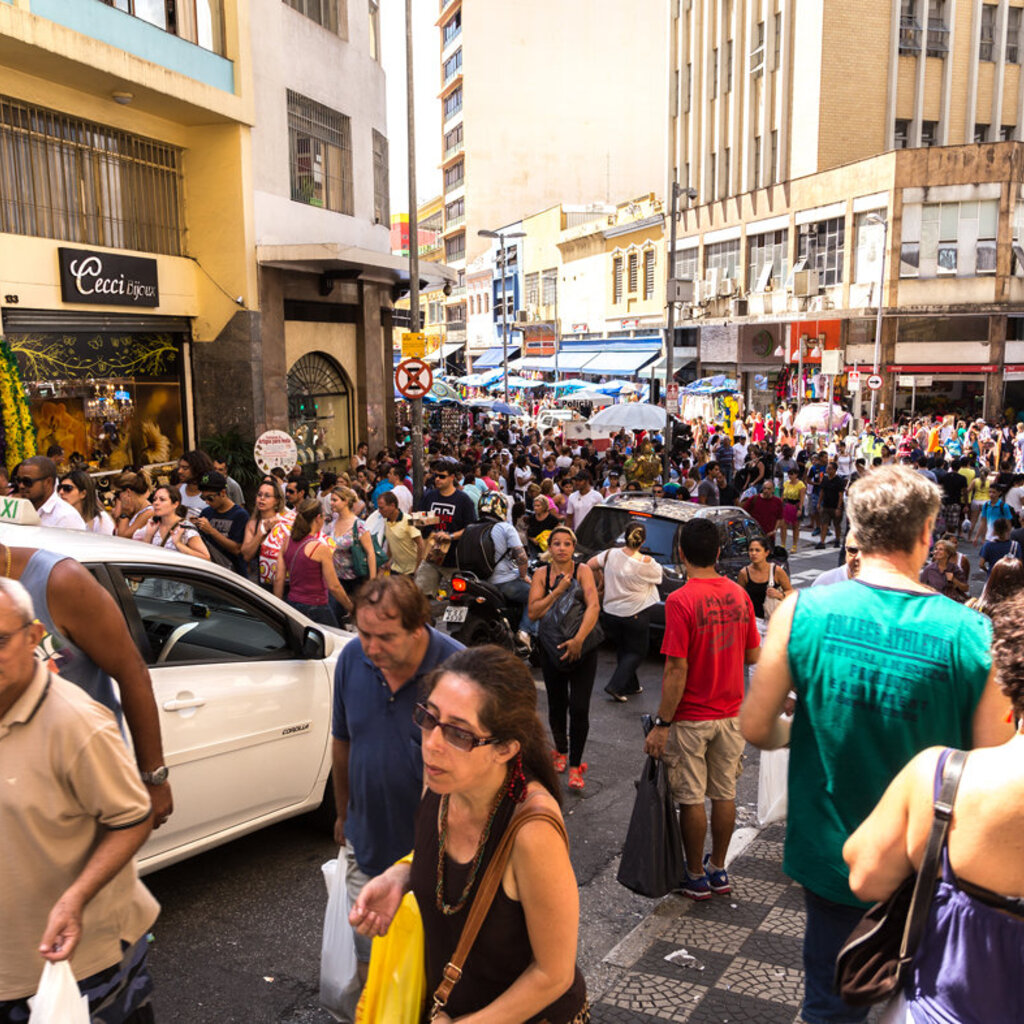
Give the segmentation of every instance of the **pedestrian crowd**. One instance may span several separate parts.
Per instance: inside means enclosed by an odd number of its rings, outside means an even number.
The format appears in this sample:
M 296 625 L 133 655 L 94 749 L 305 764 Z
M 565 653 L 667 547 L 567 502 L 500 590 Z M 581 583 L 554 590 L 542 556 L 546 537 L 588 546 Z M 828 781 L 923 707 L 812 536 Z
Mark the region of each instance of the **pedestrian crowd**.
M 784 870 L 804 888 L 805 908 L 803 1019 L 811 1024 L 867 1019 L 833 988 L 836 957 L 870 900 L 884 899 L 920 866 L 934 799 L 953 750 L 970 750 L 925 935 L 892 1012 L 899 1021 L 1010 1020 L 1018 1003 L 1024 891 L 1015 828 L 1024 776 L 1016 724 L 1024 707 L 1020 625 L 1024 618 L 1024 430 L 944 419 L 852 432 L 798 434 L 791 409 L 722 426 L 680 423 L 667 453 L 661 435 L 618 434 L 603 448 L 497 422 L 451 437 L 428 434 L 425 488 L 415 502 L 409 444 L 373 455 L 361 444 L 345 469 L 308 480 L 298 469 L 257 478 L 251 513 L 228 465 L 191 450 L 166 483 L 134 470 L 117 477 L 106 505 L 88 473 L 58 464 L 59 453 L 26 459 L 10 473 L 10 491 L 34 505 L 44 525 L 110 534 L 177 551 L 247 577 L 316 622 L 354 631 L 337 660 L 331 732 L 336 841 L 343 847 L 360 979 L 367 978 L 373 937 L 385 935 L 407 892 L 421 909 L 431 1020 L 589 1021 L 585 984 L 576 963 L 579 900 L 560 811 L 563 772 L 570 792 L 584 790 L 589 714 L 601 641 L 612 640 L 617 658 L 603 689 L 618 704 L 641 691 L 636 671 L 650 649 L 653 609 L 664 607 L 661 699 L 643 750 L 661 763 L 678 816 L 684 868 L 675 891 L 697 902 L 731 893 L 727 864 L 745 741 L 765 750 L 788 746 L 790 763 Z M 0 770 L 25 781 L 0 802 L 3 919 L 17 924 L 0 937 L 0 1024 L 25 1022 L 41 964 L 69 958 L 96 1021 L 141 1024 L 153 1020 L 145 941 L 159 909 L 135 875 L 133 854 L 173 810 L 150 680 L 111 596 L 76 562 L 41 550 L 0 546 Z M 684 517 L 671 556 L 687 580 L 662 601 L 663 565 L 650 553 L 644 517 L 631 517 L 618 541 L 580 559 L 577 541 L 595 507 L 631 490 L 703 506 L 743 506 L 764 532 L 748 544 L 749 563 L 734 581 L 718 572 L 722 538 L 713 520 Z M 468 559 L 517 609 L 517 650 L 465 646 L 434 625 L 437 598 Z M 797 593 L 784 566 L 804 527 L 818 547 L 839 549 L 839 565 Z M 957 546 L 981 537 L 985 591 L 969 602 L 970 562 Z M 545 731 L 526 654 L 538 665 L 548 700 Z M 44 664 L 33 654 L 45 633 L 55 638 L 58 657 Z

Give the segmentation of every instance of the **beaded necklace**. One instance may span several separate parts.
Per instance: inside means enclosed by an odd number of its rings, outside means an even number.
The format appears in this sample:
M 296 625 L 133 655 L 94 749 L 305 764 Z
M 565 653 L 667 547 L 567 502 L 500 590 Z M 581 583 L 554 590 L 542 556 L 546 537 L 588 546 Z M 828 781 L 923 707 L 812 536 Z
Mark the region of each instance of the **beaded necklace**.
M 448 904 L 444 897 L 444 863 L 448 834 L 448 820 L 449 798 L 447 794 L 441 797 L 439 846 L 435 894 L 436 908 L 448 917 L 460 912 L 465 906 L 476 879 L 495 818 L 508 792 L 508 786 L 504 783 L 498 790 L 487 821 L 482 831 L 477 850 L 471 868 L 469 876 L 458 901 L 454 904 Z

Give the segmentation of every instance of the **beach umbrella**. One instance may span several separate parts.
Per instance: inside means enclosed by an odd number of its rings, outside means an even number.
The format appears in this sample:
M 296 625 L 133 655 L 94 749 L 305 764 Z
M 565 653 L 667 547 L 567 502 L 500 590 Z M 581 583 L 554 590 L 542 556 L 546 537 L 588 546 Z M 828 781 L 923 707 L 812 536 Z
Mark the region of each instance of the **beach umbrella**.
M 593 426 L 598 426 L 637 431 L 642 430 L 662 430 L 666 423 L 666 412 L 664 408 L 645 403 L 628 403 L 608 406 L 590 418 L 589 423 Z

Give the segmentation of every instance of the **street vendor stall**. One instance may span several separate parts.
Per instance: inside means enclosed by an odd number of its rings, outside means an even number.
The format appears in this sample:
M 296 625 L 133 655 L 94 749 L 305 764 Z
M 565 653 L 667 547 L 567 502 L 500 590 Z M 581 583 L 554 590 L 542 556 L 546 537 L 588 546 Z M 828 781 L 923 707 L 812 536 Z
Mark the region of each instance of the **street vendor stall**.
M 735 422 L 741 412 L 741 398 L 737 380 L 723 375 L 716 375 L 696 381 L 683 387 L 680 392 L 680 416 L 684 421 L 692 422 L 701 417 L 707 423 L 715 423 L 731 433 Z

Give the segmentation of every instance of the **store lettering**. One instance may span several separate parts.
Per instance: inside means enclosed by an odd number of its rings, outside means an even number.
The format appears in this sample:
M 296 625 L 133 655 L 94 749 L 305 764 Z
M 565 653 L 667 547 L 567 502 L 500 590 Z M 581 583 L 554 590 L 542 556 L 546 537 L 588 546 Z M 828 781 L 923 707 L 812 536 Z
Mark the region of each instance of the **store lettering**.
M 5 498 L 1 500 L 3 501 L 2 511 L 0 511 L 0 518 L 13 520 L 17 518 L 18 510 L 18 500 L 13 498 L 9 499 Z
M 128 278 L 123 274 L 117 277 L 104 277 L 102 261 L 98 256 L 90 256 L 82 260 L 70 262 L 69 271 L 75 281 L 75 286 L 79 294 L 84 296 L 95 295 L 122 295 L 136 302 L 141 299 L 156 297 L 156 287 Z

